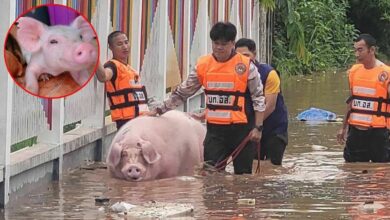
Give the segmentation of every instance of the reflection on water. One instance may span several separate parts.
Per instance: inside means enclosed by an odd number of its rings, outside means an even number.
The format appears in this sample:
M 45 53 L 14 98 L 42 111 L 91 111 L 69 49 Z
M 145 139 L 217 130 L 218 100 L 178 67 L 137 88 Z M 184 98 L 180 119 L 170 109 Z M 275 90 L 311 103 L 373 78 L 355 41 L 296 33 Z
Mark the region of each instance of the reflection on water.
M 311 107 L 321 108 L 332 111 L 339 115 L 343 115 L 345 106 L 344 101 L 348 94 L 346 79 L 342 74 L 331 74 L 306 78 L 289 78 L 283 90 L 290 115 L 289 142 L 282 167 L 275 166 L 268 162 L 261 162 L 261 174 L 237 176 L 217 174 L 212 176 L 191 178 L 176 178 L 138 183 L 133 183 L 110 178 L 104 169 L 88 170 L 77 170 L 63 178 L 61 182 L 40 188 L 24 199 L 12 203 L 5 211 L 5 219 L 25 218 L 32 219 L 123 219 L 124 217 L 110 212 L 107 206 L 102 207 L 95 203 L 95 198 L 101 196 L 110 197 L 110 205 L 120 200 L 137 205 L 150 201 L 185 203 L 191 203 L 195 207 L 194 212 L 188 219 L 301 219 L 305 218 L 320 219 L 390 219 L 390 167 L 386 164 L 359 163 L 345 164 L 342 155 L 343 146 L 336 144 L 335 135 L 341 123 L 319 123 L 311 124 L 297 121 L 295 117 L 301 111 Z M 245 199 L 255 200 L 255 204 L 242 202 Z

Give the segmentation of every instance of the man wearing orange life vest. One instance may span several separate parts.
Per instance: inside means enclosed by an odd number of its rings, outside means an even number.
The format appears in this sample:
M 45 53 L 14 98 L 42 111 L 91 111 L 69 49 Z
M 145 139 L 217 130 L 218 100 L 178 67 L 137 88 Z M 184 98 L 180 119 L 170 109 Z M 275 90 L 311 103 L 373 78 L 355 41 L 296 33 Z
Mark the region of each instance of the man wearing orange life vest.
M 108 41 L 109 47 L 113 54 L 113 58 L 109 61 L 105 63 L 104 68 L 100 63 L 96 73 L 98 80 L 105 83 L 111 111 L 111 119 L 116 122 L 117 129 L 118 129 L 130 120 L 148 111 L 147 102 L 147 96 L 145 88 L 140 82 L 139 74 L 128 64 L 128 56 L 130 51 L 129 42 L 126 34 L 120 31 L 113 31 L 108 37 Z
M 204 142 L 204 159 L 209 165 L 213 166 L 227 158 L 249 133 L 251 140 L 258 142 L 261 138 L 263 119 L 263 115 L 265 108 L 263 88 L 256 66 L 247 57 L 235 52 L 234 47 L 237 32 L 235 26 L 228 22 L 218 22 L 212 28 L 210 32 L 210 37 L 212 41 L 212 54 L 200 57 L 195 67 L 191 72 L 188 77 L 172 94 L 163 104 L 147 115 L 154 115 L 161 114 L 180 105 L 188 98 L 194 94 L 203 86 L 206 97 L 206 108 L 205 115 L 207 123 L 207 133 Z M 255 149 L 253 144 L 249 142 L 233 161 L 234 170 L 234 174 L 252 173 L 252 160 Z M 245 110 L 245 104 L 246 100 L 245 96 L 248 91 L 252 100 L 255 113 L 255 126 L 249 124 Z
M 390 145 L 389 140 L 390 116 L 390 111 L 389 92 L 390 94 L 389 80 L 390 68 L 375 58 L 375 53 L 376 41 L 370 34 L 361 34 L 355 41 L 354 45 L 357 62 L 349 71 L 349 81 L 351 96 L 347 101 L 348 109 L 343 125 L 337 135 L 338 143 L 344 143 L 347 129 L 349 126 L 344 153 L 344 159 L 348 162 L 387 162 L 389 158 L 389 151 Z

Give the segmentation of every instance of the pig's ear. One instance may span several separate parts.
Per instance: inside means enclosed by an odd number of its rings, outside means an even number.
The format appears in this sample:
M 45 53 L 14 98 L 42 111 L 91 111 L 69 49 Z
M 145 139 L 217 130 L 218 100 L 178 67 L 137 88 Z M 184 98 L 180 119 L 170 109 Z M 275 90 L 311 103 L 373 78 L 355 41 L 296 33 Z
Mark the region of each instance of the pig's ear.
M 17 39 L 22 48 L 30 52 L 34 52 L 38 51 L 41 47 L 40 39 L 43 33 L 46 31 L 47 27 L 46 25 L 35 19 L 27 17 L 21 17 L 18 21 L 17 28 L 18 26 L 17 33 Z
M 161 156 L 155 149 L 150 142 L 146 141 L 142 141 L 138 143 L 137 142 L 137 146 L 141 148 L 142 155 L 145 160 L 148 164 L 152 164 L 160 160 Z
M 71 24 L 70 26 L 75 28 L 81 31 L 81 34 L 83 38 L 83 40 L 88 41 L 92 40 L 95 36 L 95 34 L 89 23 L 81 16 L 78 16 Z
M 114 143 L 114 145 L 112 146 L 107 158 L 107 164 L 112 164 L 114 168 L 115 167 L 118 165 L 121 159 L 121 155 L 123 148 L 119 143 Z

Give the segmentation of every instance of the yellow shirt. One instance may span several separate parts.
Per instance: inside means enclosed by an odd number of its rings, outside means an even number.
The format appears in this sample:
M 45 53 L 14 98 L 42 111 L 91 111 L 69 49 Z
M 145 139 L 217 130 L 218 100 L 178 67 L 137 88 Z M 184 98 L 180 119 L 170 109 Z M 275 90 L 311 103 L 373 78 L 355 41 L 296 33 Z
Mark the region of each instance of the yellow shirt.
M 266 96 L 268 94 L 273 94 L 281 92 L 280 91 L 280 80 L 276 71 L 274 70 L 272 70 L 269 74 L 266 81 L 265 86 L 264 92 Z

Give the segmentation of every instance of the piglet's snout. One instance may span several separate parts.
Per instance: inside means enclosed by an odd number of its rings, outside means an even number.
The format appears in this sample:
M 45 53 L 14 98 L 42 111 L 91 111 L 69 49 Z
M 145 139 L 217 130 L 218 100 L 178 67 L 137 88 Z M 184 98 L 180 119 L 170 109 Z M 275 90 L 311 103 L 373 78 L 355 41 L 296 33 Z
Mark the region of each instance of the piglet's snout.
M 96 55 L 97 57 L 96 50 L 91 44 L 86 43 L 82 43 L 77 47 L 76 48 L 74 52 L 75 61 L 78 63 L 83 64 L 90 63 L 96 61 Z

